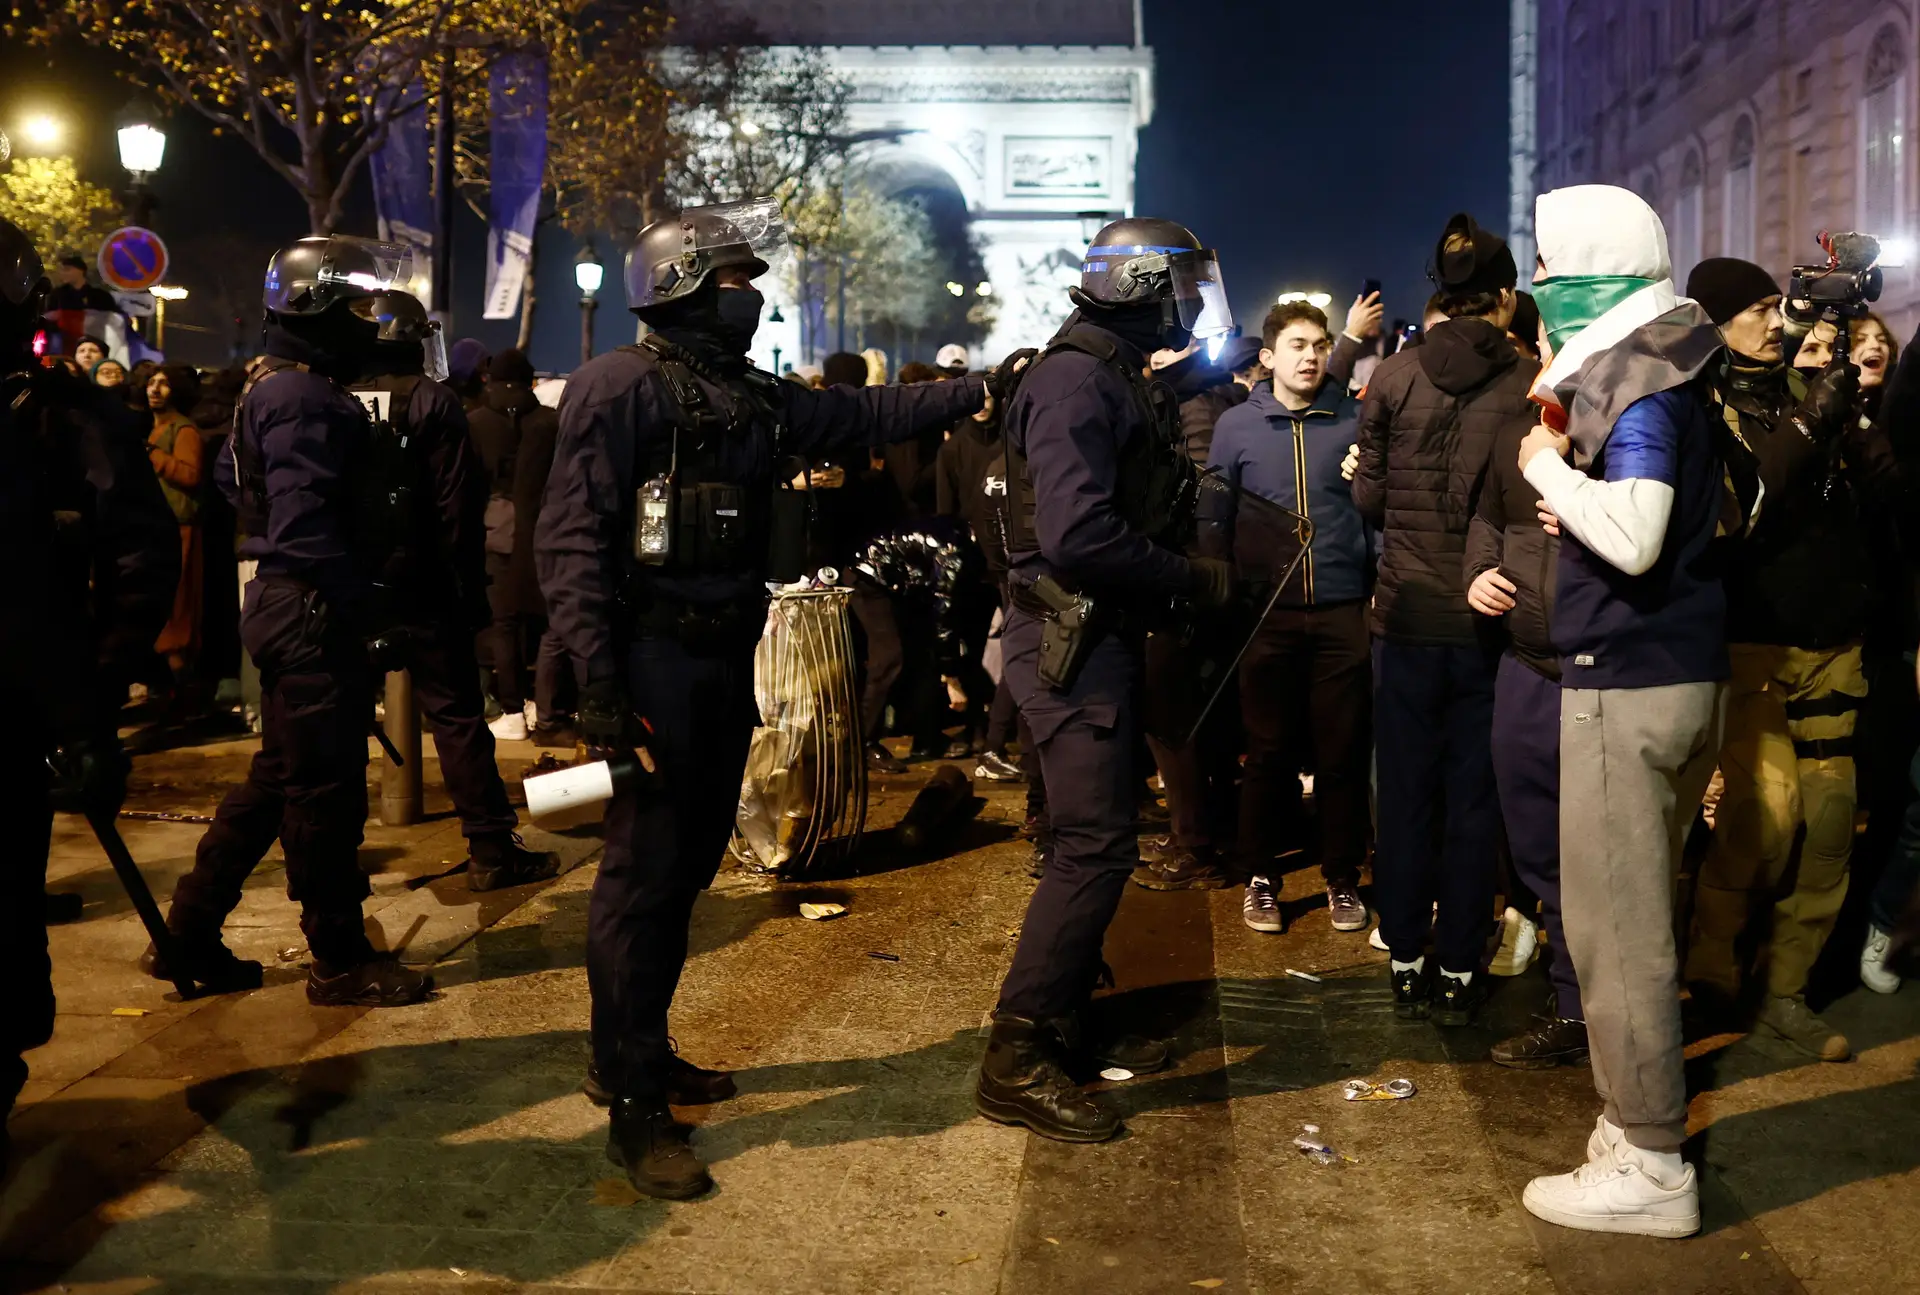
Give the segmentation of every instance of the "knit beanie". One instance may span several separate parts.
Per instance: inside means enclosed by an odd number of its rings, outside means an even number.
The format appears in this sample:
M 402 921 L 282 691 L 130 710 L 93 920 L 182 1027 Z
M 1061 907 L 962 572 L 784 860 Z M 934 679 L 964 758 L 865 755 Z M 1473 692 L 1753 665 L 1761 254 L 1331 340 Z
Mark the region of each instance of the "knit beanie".
M 1700 261 L 1690 273 L 1686 286 L 1686 295 L 1699 303 L 1716 325 L 1723 325 L 1764 298 L 1781 296 L 1781 289 L 1772 276 L 1757 264 L 1737 258 L 1717 257 Z

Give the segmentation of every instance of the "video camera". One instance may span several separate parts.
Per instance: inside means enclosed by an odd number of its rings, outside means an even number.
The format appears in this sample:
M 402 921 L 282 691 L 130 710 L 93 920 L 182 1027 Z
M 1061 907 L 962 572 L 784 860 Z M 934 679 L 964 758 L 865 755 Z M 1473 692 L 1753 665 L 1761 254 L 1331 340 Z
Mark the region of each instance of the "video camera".
M 1826 320 L 1837 328 L 1833 349 L 1835 360 L 1845 361 L 1849 347 L 1848 321 L 1866 317 L 1871 303 L 1879 299 L 1883 286 L 1883 273 L 1878 265 L 1882 249 L 1876 236 L 1856 232 L 1830 233 L 1822 230 L 1817 240 L 1827 255 L 1826 264 L 1794 266 L 1791 271 L 1790 287 L 1782 306 L 1788 320 L 1809 327 Z

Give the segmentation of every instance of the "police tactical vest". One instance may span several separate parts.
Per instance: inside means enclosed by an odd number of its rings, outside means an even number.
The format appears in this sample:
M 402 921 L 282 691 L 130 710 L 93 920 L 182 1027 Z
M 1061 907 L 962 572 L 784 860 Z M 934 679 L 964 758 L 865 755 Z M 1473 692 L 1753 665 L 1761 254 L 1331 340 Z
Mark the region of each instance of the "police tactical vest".
M 405 564 L 437 548 L 432 542 L 431 491 L 426 482 L 424 448 L 410 422 L 411 400 L 423 378 L 419 375 L 388 375 L 347 387 L 367 412 L 370 428 L 362 459 L 351 472 L 349 533 L 354 537 L 355 548 L 373 564 L 377 582 L 399 584 Z
M 1149 380 L 1120 357 L 1117 345 L 1103 332 L 1080 324 L 1055 339 L 1015 377 L 1015 386 L 1005 394 L 1010 409 L 1016 392 L 1042 363 L 1061 351 L 1075 351 L 1093 357 L 1125 380 L 1143 424 L 1141 432 L 1129 438 L 1120 450 L 1113 503 L 1126 525 L 1165 547 L 1183 549 L 1191 537 L 1199 488 L 1199 470 L 1186 452 L 1177 396 L 1166 383 Z M 1010 553 L 1038 551 L 1039 542 L 1034 522 L 1036 498 L 1025 454 L 1014 445 L 1012 435 L 1002 432 L 1006 459 L 1004 509 L 1007 547 Z
M 796 472 L 783 465 L 784 425 L 774 376 L 752 368 L 733 378 L 717 374 L 688 352 L 654 333 L 639 342 L 619 348 L 646 361 L 641 382 L 655 376 L 665 385 L 675 421 L 663 445 L 648 446 L 636 461 L 632 560 L 671 574 L 739 575 L 764 570 L 765 578 L 785 583 L 798 578 L 805 561 L 812 497 L 787 485 Z M 773 471 L 768 482 L 742 482 L 724 464 L 720 450 L 728 438 L 751 435 L 757 426 L 770 428 Z M 663 528 L 648 546 L 638 532 L 651 516 Z M 724 408 L 710 396 L 700 379 L 727 392 Z

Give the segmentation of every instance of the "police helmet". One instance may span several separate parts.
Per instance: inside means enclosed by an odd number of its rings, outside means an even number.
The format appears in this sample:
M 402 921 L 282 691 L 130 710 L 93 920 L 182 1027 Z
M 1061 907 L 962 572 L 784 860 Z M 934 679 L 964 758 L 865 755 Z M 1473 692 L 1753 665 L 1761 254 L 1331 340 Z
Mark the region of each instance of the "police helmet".
M 732 266 L 744 267 L 755 278 L 765 274 L 787 243 L 786 228 L 775 199 L 767 198 L 687 209 L 649 225 L 636 238 L 625 258 L 624 275 L 629 308 L 639 310 L 680 300 L 692 295 L 719 269 Z
M 1101 310 L 1159 304 L 1168 321 L 1202 339 L 1231 332 L 1232 320 L 1220 274 L 1217 253 L 1203 247 L 1192 231 L 1174 222 L 1156 218 L 1132 217 L 1110 222 L 1095 237 L 1084 255 L 1080 285 L 1069 293 L 1077 304 Z
M 13 307 L 26 306 L 35 295 L 45 293 L 48 288 L 42 260 L 28 235 L 11 222 L 0 217 L 0 297 Z
M 275 316 L 315 316 L 337 304 L 375 295 L 397 288 L 404 292 L 416 274 L 414 252 L 410 246 L 342 235 L 305 237 L 276 253 L 268 266 L 263 287 L 263 306 Z
M 377 326 L 377 342 L 396 348 L 419 347 L 424 374 L 437 381 L 445 381 L 449 369 L 445 344 L 439 321 L 432 319 L 425 305 L 415 295 L 395 289 L 355 298 L 348 303 L 348 309 L 355 316 Z

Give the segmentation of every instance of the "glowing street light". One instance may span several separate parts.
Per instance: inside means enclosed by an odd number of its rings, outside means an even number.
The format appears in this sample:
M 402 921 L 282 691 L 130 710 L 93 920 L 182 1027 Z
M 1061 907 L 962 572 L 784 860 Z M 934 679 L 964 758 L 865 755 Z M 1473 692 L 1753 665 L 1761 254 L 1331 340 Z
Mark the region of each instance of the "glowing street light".
M 21 136 L 28 145 L 37 149 L 52 149 L 59 145 L 64 133 L 63 124 L 55 117 L 45 112 L 28 117 L 22 124 Z
M 157 111 L 144 97 L 136 97 L 123 108 L 116 118 L 116 132 L 119 155 L 123 168 L 129 172 L 131 182 L 129 194 L 130 223 L 142 227 L 149 226 L 154 200 L 147 181 L 160 168 L 164 159 L 166 136 Z
M 974 291 L 977 296 L 984 298 L 990 297 L 993 291 L 991 283 L 987 281 L 981 281 L 976 286 Z
M 576 255 L 573 268 L 576 285 L 580 292 L 580 303 L 582 315 L 581 330 L 581 359 L 583 364 L 593 357 L 593 317 L 597 302 L 597 295 L 604 282 L 605 268 L 590 239 Z
M 156 348 L 164 348 L 166 308 L 168 303 L 186 299 L 190 292 L 184 287 L 173 285 L 154 285 L 148 291 L 154 299 L 154 321 L 153 344 Z
M 953 281 L 948 281 L 945 285 L 950 294 L 956 297 L 960 297 L 964 296 L 966 291 L 965 286 L 961 283 Z

